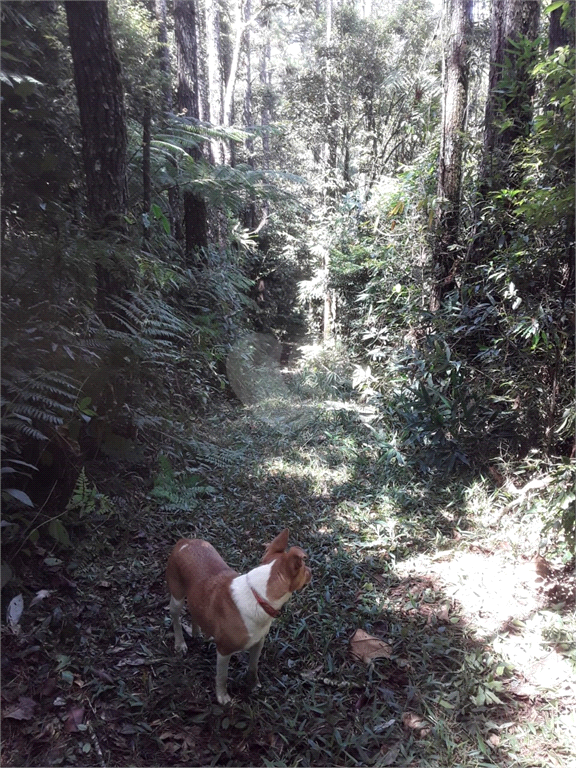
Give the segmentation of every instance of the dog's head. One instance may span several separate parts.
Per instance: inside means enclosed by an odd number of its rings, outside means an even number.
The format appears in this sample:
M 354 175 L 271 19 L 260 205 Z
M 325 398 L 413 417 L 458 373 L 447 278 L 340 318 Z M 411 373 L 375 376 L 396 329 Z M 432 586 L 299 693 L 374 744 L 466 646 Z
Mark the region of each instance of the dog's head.
M 292 547 L 286 552 L 289 534 L 289 530 L 285 529 L 270 543 L 266 545 L 265 553 L 262 559 L 262 564 L 272 563 L 267 589 L 270 599 L 280 599 L 285 595 L 300 589 L 311 581 L 311 571 L 305 564 L 306 554 L 300 547 Z

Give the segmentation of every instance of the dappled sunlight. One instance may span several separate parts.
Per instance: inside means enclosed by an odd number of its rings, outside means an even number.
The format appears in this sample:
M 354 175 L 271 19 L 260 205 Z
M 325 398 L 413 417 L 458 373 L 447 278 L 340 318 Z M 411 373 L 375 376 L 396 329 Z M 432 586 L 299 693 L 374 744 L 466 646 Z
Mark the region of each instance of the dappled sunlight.
M 300 482 L 305 481 L 311 492 L 323 496 L 328 496 L 333 486 L 346 482 L 350 479 L 350 470 L 341 464 L 334 468 L 329 468 L 322 464 L 313 453 L 306 457 L 301 462 L 289 461 L 280 457 L 273 458 L 264 463 L 262 468 L 271 478 L 283 476 L 283 478 L 296 480 Z

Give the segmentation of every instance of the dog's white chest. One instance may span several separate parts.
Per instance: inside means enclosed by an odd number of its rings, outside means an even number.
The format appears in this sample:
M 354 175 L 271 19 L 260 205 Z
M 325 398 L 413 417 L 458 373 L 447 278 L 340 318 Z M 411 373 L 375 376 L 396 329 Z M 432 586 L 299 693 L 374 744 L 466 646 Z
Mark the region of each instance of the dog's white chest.
M 249 638 L 243 650 L 246 650 L 264 638 L 268 633 L 273 619 L 263 612 L 255 599 L 252 588 L 256 589 L 259 594 L 266 594 L 266 587 L 271 566 L 265 564 L 250 572 L 250 581 L 247 574 L 242 575 L 234 579 L 231 584 L 231 591 L 233 599 L 245 625 Z

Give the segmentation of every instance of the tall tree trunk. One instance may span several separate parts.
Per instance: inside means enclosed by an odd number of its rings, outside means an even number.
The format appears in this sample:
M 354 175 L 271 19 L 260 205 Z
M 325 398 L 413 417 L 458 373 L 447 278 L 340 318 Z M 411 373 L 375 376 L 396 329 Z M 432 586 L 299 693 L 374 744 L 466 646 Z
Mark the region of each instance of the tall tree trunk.
M 111 231 L 124 232 L 127 209 L 127 137 L 120 62 L 115 52 L 110 30 L 107 3 L 91 0 L 69 0 L 65 5 L 81 126 L 83 162 L 86 180 L 88 212 L 96 235 Z M 96 263 L 95 268 L 97 284 L 96 301 L 97 310 L 107 325 L 114 325 L 109 299 L 112 295 L 121 295 L 130 283 L 127 271 L 119 260 L 113 258 L 111 267 Z
M 220 13 L 218 0 L 205 0 L 207 68 L 208 82 L 208 102 L 209 110 L 208 121 L 214 125 L 223 125 L 222 76 L 220 54 Z M 225 158 L 221 141 L 215 140 L 211 142 L 212 161 L 218 163 L 223 163 Z
M 149 216 L 151 205 L 151 112 L 150 97 L 148 96 L 146 102 L 142 122 L 143 135 L 142 136 L 142 163 L 143 185 L 143 213 L 146 218 L 143 229 L 144 238 L 148 239 L 150 232 L 150 227 Z
M 65 3 L 82 135 L 83 160 L 87 187 L 88 212 L 96 228 L 122 226 L 127 210 L 127 185 L 126 178 L 127 156 L 127 138 L 120 63 L 113 46 L 109 23 L 107 3 L 96 0 L 69 0 Z
M 468 50 L 472 29 L 472 0 L 445 0 L 445 22 L 447 33 L 445 50 L 441 140 L 438 169 L 437 191 L 438 205 L 435 222 L 435 240 L 433 250 L 433 282 L 430 308 L 435 311 L 439 308 L 443 297 L 455 284 L 455 247 L 458 241 L 464 133 L 468 96 L 469 62 Z
M 162 74 L 162 112 L 166 114 L 172 110 L 171 64 L 170 48 L 168 44 L 167 17 L 166 0 L 155 0 L 155 14 L 158 26 L 158 54 L 160 70 Z
M 565 10 L 563 6 L 558 7 L 550 13 L 549 26 L 549 37 L 548 53 L 550 54 L 558 47 L 569 45 L 574 46 L 575 41 L 574 26 L 575 4 L 574 0 L 570 0 L 567 12 L 564 14 Z M 563 15 L 565 15 L 564 22 L 562 22 Z
M 246 143 L 246 148 L 248 155 L 248 164 L 254 169 L 254 143 L 250 132 L 253 123 L 252 110 L 252 96 L 251 37 L 250 29 L 251 21 L 251 0 L 246 0 L 245 4 L 244 17 L 246 31 L 245 35 L 246 55 L 246 85 L 244 99 L 244 124 L 248 131 L 248 137 Z M 253 230 L 256 225 L 256 208 L 253 196 L 244 214 L 244 225 L 249 230 Z
M 268 169 L 270 166 L 270 143 L 269 128 L 272 118 L 271 101 L 272 101 L 270 72 L 271 66 L 270 22 L 269 15 L 269 10 L 262 14 L 261 25 L 264 39 L 261 52 L 259 72 L 259 78 L 263 93 L 262 100 L 261 114 L 262 136 L 263 158 L 263 168 Z
M 492 187 L 498 188 L 508 185 L 514 165 L 511 152 L 514 141 L 528 130 L 532 115 L 531 99 L 534 93 L 535 81 L 531 79 L 530 70 L 533 63 L 518 55 L 511 45 L 523 37 L 534 41 L 538 31 L 540 4 L 534 0 L 493 0 L 492 8 L 489 89 L 486 107 L 483 158 L 480 189 L 483 195 Z M 501 93 L 503 79 L 516 87 L 516 94 L 504 100 Z
M 230 64 L 230 68 L 225 88 L 223 108 L 223 123 L 226 127 L 232 125 L 233 117 L 233 101 L 242 41 L 245 30 L 245 26 L 243 18 L 242 0 L 234 0 L 234 40 Z
M 159 68 L 162 75 L 162 99 L 161 103 L 162 123 L 165 125 L 173 108 L 172 89 L 172 63 L 168 38 L 166 0 L 154 0 L 154 12 L 158 27 L 158 46 L 157 55 L 159 62 Z M 175 239 L 180 242 L 183 238 L 180 211 L 181 204 L 177 185 L 168 187 L 168 215 L 171 231 Z M 175 167 L 176 162 L 172 161 L 171 166 Z
M 198 53 L 195 0 L 176 0 L 174 10 L 177 65 L 177 108 L 195 122 L 199 120 Z M 189 190 L 185 190 L 183 198 L 184 206 L 185 249 L 187 261 L 193 265 L 197 259 L 198 249 L 206 248 L 208 244 L 206 201 Z M 189 152 L 197 163 L 202 159 L 202 153 L 198 148 Z

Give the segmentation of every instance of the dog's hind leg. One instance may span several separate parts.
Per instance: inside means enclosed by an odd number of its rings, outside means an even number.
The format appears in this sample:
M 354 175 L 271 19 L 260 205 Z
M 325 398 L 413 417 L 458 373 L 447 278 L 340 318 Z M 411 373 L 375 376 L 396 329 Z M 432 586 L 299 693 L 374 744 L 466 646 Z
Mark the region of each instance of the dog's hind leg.
M 183 636 L 181 620 L 181 613 L 185 602 L 185 598 L 178 600 L 171 594 L 169 610 L 174 629 L 175 643 L 175 650 L 179 653 L 185 654 L 187 651 L 187 646 Z

